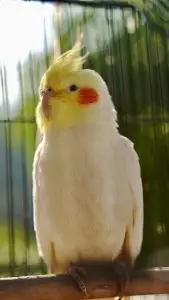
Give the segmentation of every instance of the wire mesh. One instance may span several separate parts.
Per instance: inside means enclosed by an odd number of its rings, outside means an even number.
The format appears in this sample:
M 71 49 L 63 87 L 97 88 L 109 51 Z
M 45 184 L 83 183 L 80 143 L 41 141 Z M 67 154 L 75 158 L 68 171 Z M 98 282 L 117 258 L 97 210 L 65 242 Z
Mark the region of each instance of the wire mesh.
M 120 132 L 130 138 L 134 143 L 140 158 L 144 188 L 145 215 L 144 238 L 142 252 L 137 263 L 139 267 L 150 266 L 169 266 L 169 220 L 168 216 L 169 204 L 168 198 L 169 192 L 169 92 L 169 39 L 165 30 L 157 30 L 155 25 L 151 26 L 148 19 L 133 5 L 126 5 L 122 2 L 115 7 L 105 4 L 97 8 L 90 5 L 78 6 L 71 4 L 60 4 L 61 14 L 61 21 L 59 30 L 55 26 L 55 5 L 29 2 L 24 4 L 12 3 L 10 9 L 15 11 L 20 6 L 21 15 L 27 11 L 22 20 L 25 24 L 32 15 L 32 25 L 27 26 L 25 34 L 30 43 L 25 55 L 24 59 L 16 58 L 16 94 L 12 94 L 11 80 L 10 75 L 11 70 L 12 50 L 9 64 L 0 51 L 0 178 L 0 276 L 14 276 L 46 272 L 45 267 L 38 257 L 33 229 L 32 210 L 32 185 L 31 181 L 32 161 L 35 149 L 35 143 L 36 129 L 34 113 L 36 104 L 38 100 L 38 88 L 40 79 L 50 62 L 54 36 L 59 40 L 62 52 L 69 49 L 75 41 L 77 25 L 81 27 L 84 33 L 84 44 L 90 55 L 85 67 L 93 69 L 100 73 L 107 83 L 118 113 Z M 33 48 L 35 40 L 39 38 L 38 33 L 41 37 L 37 49 Z M 10 24 L 10 32 L 15 36 L 19 33 Z M 24 25 L 20 22 L 18 30 L 23 31 Z M 37 25 L 37 19 L 41 21 L 41 25 Z M 35 37 L 30 41 L 29 36 Z M 0 30 L 1 40 L 3 34 Z

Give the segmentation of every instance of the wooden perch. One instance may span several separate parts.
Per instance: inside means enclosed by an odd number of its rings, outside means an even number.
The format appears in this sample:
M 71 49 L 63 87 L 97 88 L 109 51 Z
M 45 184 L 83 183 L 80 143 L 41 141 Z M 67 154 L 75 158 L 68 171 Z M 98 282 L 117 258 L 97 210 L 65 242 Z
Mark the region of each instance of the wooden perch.
M 0 300 L 32 300 L 75 300 L 84 299 L 83 295 L 76 286 L 72 279 L 67 275 L 60 276 L 36 276 L 28 277 L 12 278 L 8 278 L 0 279 Z M 132 276 L 130 285 L 125 294 L 126 295 L 136 295 L 159 294 L 169 294 L 169 269 L 163 268 L 165 269 L 157 269 L 141 271 L 134 271 Z M 95 298 L 105 298 L 110 297 L 117 296 L 117 288 L 113 278 L 110 271 L 98 274 L 94 277 L 91 276 L 86 278 L 88 278 L 87 285 L 90 299 Z

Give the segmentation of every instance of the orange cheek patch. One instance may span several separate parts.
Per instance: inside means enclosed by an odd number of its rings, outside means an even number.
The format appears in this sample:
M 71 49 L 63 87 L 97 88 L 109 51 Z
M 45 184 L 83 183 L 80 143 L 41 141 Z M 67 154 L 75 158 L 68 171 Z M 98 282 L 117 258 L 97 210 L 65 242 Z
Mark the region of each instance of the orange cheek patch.
M 83 105 L 91 104 L 94 103 L 98 102 L 99 98 L 99 96 L 97 92 L 96 93 L 95 89 L 91 88 L 80 88 L 78 95 L 78 102 Z

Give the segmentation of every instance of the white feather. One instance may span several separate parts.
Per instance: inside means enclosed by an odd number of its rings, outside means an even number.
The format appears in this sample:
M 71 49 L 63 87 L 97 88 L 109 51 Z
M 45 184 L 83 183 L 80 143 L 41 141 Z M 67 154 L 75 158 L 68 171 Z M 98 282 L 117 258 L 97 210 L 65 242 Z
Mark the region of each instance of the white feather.
M 50 259 L 49 246 L 52 241 L 54 243 L 58 268 L 63 264 L 66 268 L 70 262 L 81 259 L 94 260 L 108 260 L 116 258 L 122 248 L 126 231 L 129 231 L 131 255 L 134 261 L 140 251 L 142 242 L 143 220 L 143 200 L 142 185 L 138 157 L 131 142 L 118 133 L 116 119 L 116 113 L 106 86 L 100 76 L 100 93 L 101 97 L 100 108 L 98 104 L 98 115 L 97 122 L 88 122 L 56 133 L 54 129 L 45 134 L 42 141 L 37 150 L 35 155 L 33 176 L 34 220 L 39 252 L 48 265 Z

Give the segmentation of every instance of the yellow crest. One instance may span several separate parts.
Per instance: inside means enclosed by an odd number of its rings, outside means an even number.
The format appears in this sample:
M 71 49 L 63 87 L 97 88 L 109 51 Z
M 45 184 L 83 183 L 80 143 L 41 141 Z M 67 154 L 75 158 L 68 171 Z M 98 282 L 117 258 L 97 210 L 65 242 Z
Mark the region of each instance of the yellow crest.
M 53 76 L 63 77 L 65 76 L 69 73 L 77 71 L 81 69 L 85 61 L 88 54 L 86 54 L 83 56 L 81 56 L 82 45 L 82 41 L 83 37 L 81 33 L 72 49 L 64 53 L 60 56 L 54 59 L 53 63 L 47 71 L 42 78 L 40 85 L 40 88 L 45 88 L 43 87 L 47 86 Z

